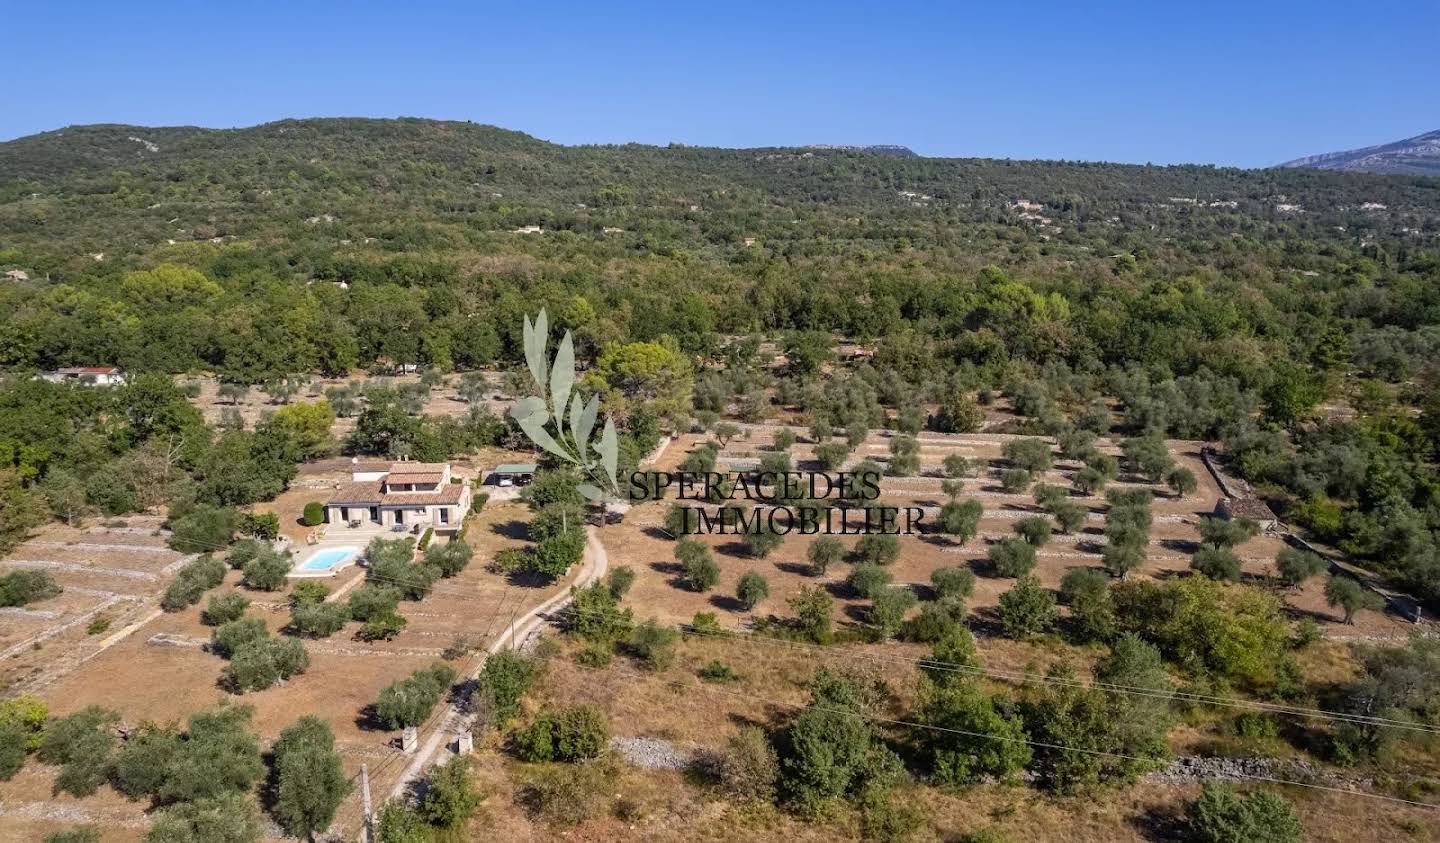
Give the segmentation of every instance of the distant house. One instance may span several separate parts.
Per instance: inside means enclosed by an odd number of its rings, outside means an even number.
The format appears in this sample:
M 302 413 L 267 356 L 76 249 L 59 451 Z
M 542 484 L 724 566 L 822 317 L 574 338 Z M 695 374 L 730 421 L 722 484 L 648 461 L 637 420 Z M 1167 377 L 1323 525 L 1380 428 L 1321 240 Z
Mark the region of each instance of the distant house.
M 541 226 L 535 225 L 527 225 L 514 229 L 511 233 L 522 234 L 527 234 L 542 233 L 543 230 Z
M 25 282 L 29 281 L 29 276 L 25 271 L 18 269 L 12 269 L 6 271 L 4 274 L 9 281 L 16 282 Z
M 1239 498 L 1222 498 L 1217 505 L 1216 513 L 1227 520 L 1246 519 L 1257 523 L 1262 531 L 1267 531 L 1275 527 L 1278 521 L 1277 517 L 1263 501 L 1254 497 L 1243 497 Z
M 457 531 L 469 510 L 472 496 L 469 483 L 453 478 L 449 463 L 398 462 L 389 464 L 352 462 L 352 480 L 338 486 L 325 504 L 327 524 L 346 524 L 357 522 L 390 527 L 432 528 L 441 533 Z
M 537 468 L 536 463 L 499 464 L 491 475 L 491 480 L 495 485 L 504 486 L 526 486 L 532 481 Z
M 93 366 L 89 367 L 68 367 L 44 373 L 40 376 L 45 380 L 56 383 L 76 383 L 84 385 L 101 386 L 113 386 L 125 384 L 125 375 L 118 367 L 110 367 Z

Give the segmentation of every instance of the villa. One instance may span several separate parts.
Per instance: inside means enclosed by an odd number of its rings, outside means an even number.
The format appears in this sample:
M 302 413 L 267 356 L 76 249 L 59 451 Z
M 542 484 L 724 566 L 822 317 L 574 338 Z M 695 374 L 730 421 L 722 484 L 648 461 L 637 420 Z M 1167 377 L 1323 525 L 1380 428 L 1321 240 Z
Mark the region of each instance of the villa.
M 438 533 L 452 533 L 458 530 L 470 508 L 472 496 L 469 482 L 452 476 L 449 463 L 424 463 L 404 461 L 386 465 L 355 461 L 352 466 L 351 482 L 339 484 L 325 505 L 325 519 L 327 524 L 359 526 L 369 525 L 421 529 L 432 528 Z
M 56 383 L 76 383 L 97 386 L 109 386 L 124 385 L 125 377 L 121 369 L 111 366 L 86 366 L 84 367 L 68 367 L 45 373 L 40 376 L 45 380 Z

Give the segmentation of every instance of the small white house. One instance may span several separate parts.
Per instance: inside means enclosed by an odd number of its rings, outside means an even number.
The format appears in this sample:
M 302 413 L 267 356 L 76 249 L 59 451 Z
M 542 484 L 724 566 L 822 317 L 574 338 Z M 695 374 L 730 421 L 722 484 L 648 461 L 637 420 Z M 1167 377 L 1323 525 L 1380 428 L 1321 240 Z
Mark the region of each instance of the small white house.
M 106 367 L 92 366 L 90 367 L 68 367 L 59 369 L 55 371 L 43 373 L 41 377 L 45 380 L 56 383 L 75 383 L 94 386 L 116 386 L 125 384 L 125 374 L 117 367 Z
M 439 533 L 457 532 L 468 512 L 472 497 L 470 483 L 453 477 L 449 463 L 396 462 L 385 466 L 357 461 L 352 464 L 352 481 L 339 486 L 325 503 L 326 524 L 369 524 L 390 527 L 432 528 Z

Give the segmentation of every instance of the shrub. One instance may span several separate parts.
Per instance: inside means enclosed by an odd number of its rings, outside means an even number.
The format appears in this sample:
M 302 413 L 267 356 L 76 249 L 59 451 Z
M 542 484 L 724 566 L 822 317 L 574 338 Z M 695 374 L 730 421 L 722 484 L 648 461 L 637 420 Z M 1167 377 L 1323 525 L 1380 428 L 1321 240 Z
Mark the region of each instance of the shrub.
M 334 738 L 329 725 L 315 717 L 305 716 L 284 729 L 275 742 L 272 751 L 274 814 L 286 831 L 295 836 L 309 839 L 330 826 L 340 805 L 354 787 L 344 774 L 340 755 L 335 751 Z
M 587 587 L 571 589 L 571 603 L 563 618 L 562 625 L 565 631 L 584 639 L 609 645 L 628 637 L 632 624 L 632 612 L 628 609 L 620 609 L 617 601 L 609 589 L 599 582 Z
M 1021 468 L 1012 468 L 1001 472 L 1001 486 L 1003 491 L 1009 494 L 1022 494 L 1030 484 L 1032 479 L 1031 473 Z
M 690 624 L 690 632 L 697 635 L 717 636 L 725 634 L 725 630 L 720 625 L 715 612 L 696 612 Z
M 229 592 L 222 595 L 213 595 L 209 598 L 206 608 L 202 611 L 201 619 L 206 625 L 218 627 L 236 620 L 243 616 L 250 603 L 248 598 L 237 592 Z
M 833 598 L 821 587 L 802 586 L 799 592 L 786 600 L 788 606 L 796 613 L 798 628 L 805 637 L 818 644 L 828 644 L 831 640 L 831 633 Z
M 284 586 L 291 567 L 290 561 L 286 556 L 267 548 L 244 565 L 242 582 L 248 588 L 270 592 L 281 590 Z
M 582 559 L 586 541 L 584 533 L 580 531 L 571 531 L 549 537 L 537 544 L 534 551 L 528 558 L 528 569 L 550 582 L 564 575 L 571 567 Z
M 473 557 L 473 550 L 464 542 L 457 538 L 444 545 L 424 547 L 423 564 L 438 571 L 441 577 L 448 578 L 456 576 L 468 566 Z
M 320 525 L 324 520 L 325 511 L 323 504 L 317 501 L 306 502 L 303 510 L 302 523 L 303 525 L 312 527 Z
M 1072 502 L 1066 501 L 1054 506 L 1051 510 L 1057 525 L 1062 533 L 1069 534 L 1074 533 L 1082 527 L 1087 517 L 1086 509 Z
M 582 764 L 547 768 L 537 772 L 522 792 L 522 799 L 536 819 L 557 826 L 574 826 L 589 819 L 600 811 L 607 796 L 613 789 L 613 774 L 602 765 Z
M 1323 572 L 1328 568 L 1328 564 L 1324 558 L 1312 552 L 1291 547 L 1285 547 L 1276 556 L 1276 568 L 1282 582 L 1288 587 L 1297 587 L 1306 580 Z
M 974 572 L 967 567 L 936 568 L 931 574 L 931 583 L 937 597 L 943 600 L 955 598 L 968 599 L 973 593 L 976 578 Z
M 96 617 L 87 625 L 86 630 L 87 635 L 97 635 L 105 632 L 111 627 L 111 618 L 102 615 Z
M 247 643 L 268 637 L 269 633 L 263 618 L 249 617 L 234 620 L 221 625 L 212 632 L 210 649 L 215 653 L 226 658 L 231 657 L 239 647 Z
M 1202 843 L 1238 843 L 1242 841 L 1265 841 L 1269 843 L 1298 843 L 1302 838 L 1301 824 L 1287 801 L 1278 794 L 1266 791 L 1258 791 L 1247 796 L 1238 794 L 1232 788 L 1208 783 L 1190 811 L 1190 825 L 1194 839 Z
M 737 597 L 747 611 L 753 611 L 758 604 L 769 596 L 770 592 L 768 583 L 763 576 L 754 571 L 747 571 L 738 580 L 736 593 Z
M 337 632 L 350 620 L 349 610 L 346 604 L 335 602 L 297 605 L 292 609 L 290 626 L 301 636 L 312 638 L 325 638 Z
M 905 614 L 917 601 L 915 594 L 910 588 L 901 586 L 880 589 L 872 596 L 872 605 L 869 612 L 869 619 L 879 637 L 883 639 L 893 636 L 900 628 L 904 621 Z
M 0 729 L 13 729 L 9 736 L 17 742 L 22 752 L 31 752 L 37 750 L 43 741 L 45 727 L 49 709 L 47 703 L 26 693 L 16 697 L 0 700 Z
M 1190 568 L 1212 579 L 1235 582 L 1240 579 L 1241 561 L 1232 550 L 1224 547 L 1202 546 L 1192 557 Z
M 223 679 L 226 685 L 237 692 L 256 691 L 268 688 L 280 681 L 305 671 L 309 663 L 308 655 L 299 641 L 287 638 L 265 638 L 249 641 L 239 646 L 233 653 L 223 673 Z
M 1054 463 L 1049 443 L 1041 439 L 1017 439 L 1006 443 L 1003 448 L 1003 455 L 1012 465 L 1033 475 L 1049 470 Z
M 1013 526 L 1014 531 L 1029 544 L 1038 548 L 1048 544 L 1052 531 L 1052 526 L 1047 518 L 1036 516 L 1019 519 Z
M 873 533 L 862 536 L 855 546 L 855 556 L 863 564 L 885 566 L 893 563 L 899 558 L 900 548 L 898 536 L 890 534 Z
M 168 767 L 182 750 L 182 736 L 174 729 L 146 723 L 130 734 L 116 755 L 111 778 L 115 788 L 133 800 L 158 794 L 164 785 Z
M 1001 576 L 1018 578 L 1027 575 L 1036 565 L 1036 551 L 1033 545 L 1018 537 L 1007 537 L 989 546 L 987 550 L 987 556 L 995 571 Z
M 245 794 L 227 793 L 220 796 L 203 798 L 192 802 L 184 802 L 170 806 L 157 813 L 156 819 L 145 839 L 145 843 L 189 843 L 193 841 L 252 841 L 261 839 L 263 827 L 252 798 Z
M 697 675 L 703 680 L 713 682 L 736 682 L 742 678 L 735 670 L 728 665 L 718 660 L 713 660 L 697 671 Z
M 514 650 L 502 650 L 487 658 L 484 668 L 479 675 L 476 692 L 489 713 L 489 722 L 500 727 L 519 714 L 520 701 L 530 688 L 539 671 L 538 662 Z
M 12 571 L 0 577 L 0 607 L 18 607 L 59 595 L 62 591 L 48 572 L 35 570 L 21 569 Z
M 701 541 L 687 537 L 682 539 L 677 543 L 675 551 L 676 558 L 680 561 L 686 583 L 691 590 L 702 593 L 710 590 L 719 580 L 720 568 L 713 558 L 709 547 Z
M 946 636 L 951 629 L 963 623 L 967 610 L 963 598 L 951 597 L 924 604 L 917 616 L 911 619 L 907 625 L 906 635 L 909 640 L 925 643 L 935 642 Z
M 356 632 L 355 636 L 358 640 L 370 642 L 381 640 L 390 640 L 403 631 L 408 624 L 407 619 L 392 610 L 387 610 L 370 615 Z
M 239 513 L 230 508 L 200 505 L 170 523 L 172 533 L 167 541 L 171 548 L 183 553 L 204 553 L 228 545 L 234 536 L 240 521 Z
M 382 691 L 375 707 L 376 718 L 388 729 L 396 730 L 409 726 L 419 726 L 429 715 L 456 677 L 454 670 L 443 662 L 436 662 L 429 667 L 418 670 L 409 677 L 391 684 Z
M 999 620 L 1006 635 L 1015 638 L 1025 638 L 1048 631 L 1056 619 L 1055 597 L 1033 577 L 1027 575 L 1019 578 L 1016 585 L 999 597 Z
M 315 605 L 324 602 L 331 590 L 323 584 L 314 580 L 302 580 L 295 585 L 289 596 L 290 607 Z
M 67 792 L 78 797 L 88 796 L 107 780 L 117 740 L 116 728 L 121 716 L 116 712 L 93 705 L 52 723 L 47 729 L 37 754 L 39 759 L 47 764 L 58 765 L 62 768 L 54 780 L 54 791 Z
M 819 536 L 811 543 L 807 551 L 807 558 L 810 564 L 811 573 L 816 576 L 824 575 L 830 565 L 838 562 L 843 558 L 845 551 L 843 543 L 837 538 L 830 536 Z
M 629 650 L 647 670 L 660 671 L 670 666 L 674 662 L 676 646 L 680 636 L 676 630 L 659 625 L 653 618 L 640 624 L 633 630 L 629 643 Z
M 534 762 L 560 761 L 573 762 L 598 757 L 607 746 L 609 737 L 605 716 L 599 708 L 592 706 L 578 706 L 566 709 L 541 711 L 529 727 L 515 734 L 516 751 L 523 760 Z
M 1118 583 L 1110 590 L 1120 631 L 1134 633 L 1157 646 L 1165 657 L 1193 675 L 1206 676 L 1251 688 L 1269 688 L 1290 674 L 1290 627 L 1277 596 L 1253 587 L 1224 584 L 1200 576 L 1160 583 L 1139 581 Z
M 756 726 L 742 726 L 737 734 L 730 738 L 725 748 L 717 757 L 712 768 L 717 785 L 725 792 L 734 797 L 768 803 L 774 800 L 780 775 L 779 762 L 765 732 Z
M 1075 568 L 1068 571 L 1063 577 L 1060 589 L 1060 601 L 1069 606 L 1079 634 L 1084 640 L 1103 640 L 1113 636 L 1116 626 L 1113 604 L 1110 593 L 1109 578 L 1104 572 L 1090 568 Z
M 815 455 L 822 469 L 827 472 L 833 472 L 838 471 L 849 457 L 851 452 L 851 447 L 848 443 L 832 442 L 818 445 L 815 449 Z
M 458 829 L 473 815 L 483 799 L 474 789 L 471 758 L 461 757 L 434 769 L 430 776 L 427 787 L 418 807 L 419 816 L 432 826 L 443 829 Z
M 847 579 L 847 583 L 852 590 L 860 596 L 871 599 L 889 584 L 892 576 L 882 568 L 873 564 L 861 564 L 852 569 L 851 573 Z
M 162 597 L 161 606 L 167 611 L 177 611 L 196 603 L 205 592 L 223 582 L 225 571 L 224 563 L 207 554 L 192 561 L 182 568 L 175 579 L 170 583 Z
M 21 726 L 15 723 L 0 721 L 0 781 L 7 781 L 22 769 L 26 758 L 27 734 Z
M 627 566 L 622 565 L 610 570 L 606 577 L 606 585 L 612 596 L 617 600 L 621 600 L 630 589 L 636 579 L 636 575 L 633 569 Z
M 368 582 L 359 586 L 350 596 L 348 603 L 350 614 L 356 620 L 367 621 L 379 615 L 393 614 L 401 598 L 401 592 L 395 587 L 372 582 Z
M 245 564 L 257 557 L 266 546 L 257 540 L 248 538 L 236 541 L 230 548 L 225 559 L 226 564 L 233 570 L 243 570 Z
M 926 685 L 922 690 L 919 716 L 922 723 L 936 728 L 923 732 L 922 742 L 930 769 L 938 783 L 953 785 L 973 784 L 990 777 L 1004 781 L 1014 781 L 1030 760 L 1032 752 L 1026 743 L 1023 725 L 1017 717 L 1003 715 L 994 698 L 987 695 L 975 679 L 964 673 L 942 685 Z
M 965 501 L 951 500 L 942 505 L 939 515 L 938 528 L 941 532 L 955 537 L 959 543 L 963 544 L 968 541 L 976 534 L 980 520 L 983 514 L 983 506 L 979 501 L 974 499 Z

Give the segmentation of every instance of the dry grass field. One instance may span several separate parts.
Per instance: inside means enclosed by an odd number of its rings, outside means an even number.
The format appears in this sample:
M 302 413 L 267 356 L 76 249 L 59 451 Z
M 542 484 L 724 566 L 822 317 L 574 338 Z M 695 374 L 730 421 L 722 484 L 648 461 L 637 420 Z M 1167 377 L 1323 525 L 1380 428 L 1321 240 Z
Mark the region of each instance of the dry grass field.
M 846 646 L 819 655 L 809 648 L 788 648 L 777 642 L 743 642 L 692 636 L 685 638 L 673 667 L 659 673 L 644 672 L 621 657 L 603 671 L 575 664 L 572 644 L 559 644 L 526 706 L 592 704 L 605 710 L 613 736 L 662 738 L 695 758 L 721 748 L 742 724 L 780 725 L 809 699 L 804 686 L 818 666 L 870 672 L 887 682 L 901 711 L 914 687 L 914 671 L 898 658 L 912 649 L 902 644 Z M 487 797 L 483 812 L 468 828 L 468 839 L 479 840 L 815 841 L 861 840 L 858 816 L 846 808 L 818 824 L 806 823 L 771 806 L 734 804 L 685 771 L 641 769 L 613 757 L 599 761 L 605 783 L 593 790 L 590 818 L 575 826 L 538 820 L 528 786 L 546 767 L 518 762 L 504 752 L 498 736 L 489 736 L 490 751 L 479 753 L 479 782 Z M 1065 799 L 1020 786 L 984 785 L 954 791 L 921 786 L 903 787 L 897 799 L 922 809 L 925 819 L 914 841 L 958 841 L 981 829 L 996 829 L 1017 841 L 1085 841 L 1089 843 L 1141 843 L 1184 839 L 1182 806 L 1199 794 L 1199 785 L 1143 780 L 1135 784 Z M 1283 789 L 1305 825 L 1305 840 L 1327 843 L 1440 840 L 1431 811 L 1288 786 Z M 988 667 L 1025 660 L 1040 668 L 1059 656 L 1025 644 L 987 639 L 981 642 L 981 658 Z M 699 668 L 717 658 L 740 672 L 738 681 L 712 685 L 697 678 Z M 886 736 L 903 742 L 908 735 L 902 727 L 885 727 Z
M 567 586 L 563 581 L 544 588 L 516 584 L 485 570 L 485 563 L 504 547 L 519 544 L 515 527 L 529 512 L 515 501 L 497 501 L 471 517 L 466 536 L 477 552 L 471 566 L 455 578 L 440 581 L 424 601 L 402 603 L 398 611 L 410 622 L 403 632 L 389 642 L 363 643 L 352 639 L 357 623 L 326 639 L 304 642 L 311 660 L 308 671 L 265 691 L 234 696 L 218 684 L 226 662 L 200 647 L 212 630 L 200 622 L 202 604 L 174 613 L 158 613 L 139 629 L 97 654 L 81 628 L 54 636 L 34 651 L 27 643 L 3 665 L 17 687 L 28 687 L 60 716 L 93 704 L 119 710 L 125 724 L 182 722 L 194 712 L 225 700 L 254 707 L 253 727 L 267 746 L 287 724 L 308 713 L 331 723 L 348 774 L 357 774 L 362 763 L 368 764 L 376 798 L 388 793 L 409 760 L 397 750 L 398 734 L 371 726 L 363 713 L 385 686 L 440 658 L 448 647 L 465 647 L 466 653 L 450 663 L 462 674 L 477 663 L 477 651 L 513 618 Z M 0 784 L 0 840 L 31 840 L 81 821 L 103 826 L 106 840 L 137 840 L 148 825 L 141 803 L 128 802 L 106 787 L 87 799 L 51 795 L 53 770 L 33 761 L 11 781 Z M 21 627 L 7 614 L 0 627 L 11 650 L 45 628 L 82 615 L 107 599 L 78 592 L 79 584 L 115 580 L 130 584 L 143 613 L 154 612 L 153 598 L 169 577 L 141 580 L 114 572 L 140 570 L 140 553 L 94 552 L 52 545 L 94 534 L 51 528 L 17 552 L 16 558 L 45 549 L 51 557 L 93 566 L 96 571 L 55 571 L 56 579 L 69 590 L 55 599 L 31 605 Z M 289 619 L 285 593 L 244 592 L 253 600 L 249 614 L 263 617 L 272 631 L 279 631 Z M 351 831 L 359 830 L 359 792 L 342 807 L 340 822 Z M 337 592 L 366 574 L 354 566 L 325 583 Z M 180 555 L 162 549 L 143 555 L 155 573 Z M 240 574 L 232 571 L 212 595 L 236 588 Z M 281 502 L 293 522 L 306 495 L 296 495 L 293 513 Z M 39 612 L 56 612 L 60 618 L 40 619 Z M 149 536 L 130 537 L 137 546 Z
M 697 612 L 716 612 L 724 626 L 742 627 L 753 619 L 734 598 L 736 584 L 745 571 L 755 570 L 769 581 L 772 596 L 757 608 L 757 615 L 787 615 L 785 599 L 808 585 L 822 584 L 835 596 L 838 624 L 857 624 L 868 601 L 857 598 L 843 584 L 851 566 L 841 562 L 819 578 L 808 573 L 807 550 L 814 538 L 793 533 L 765 559 L 751 559 L 736 536 L 704 535 L 722 572 L 718 585 L 706 595 L 685 590 L 674 555 L 674 541 L 661 530 L 669 501 L 645 503 L 632 510 L 621 524 L 605 528 L 603 538 L 615 564 L 630 564 L 639 576 L 628 598 L 639 616 L 686 622 Z M 941 535 L 902 536 L 900 560 L 888 567 L 895 583 L 927 588 L 936 567 L 970 566 L 978 576 L 970 604 L 975 620 L 985 620 L 1015 580 L 994 575 L 985 560 L 987 543 L 1012 534 L 1017 519 L 1043 514 L 1029 493 L 1007 494 L 999 487 L 999 475 L 1003 444 L 1017 437 L 1000 434 L 921 434 L 921 477 L 883 478 L 881 502 L 891 507 L 926 507 L 926 518 L 934 519 L 943 502 L 941 462 L 953 452 L 985 466 L 967 479 L 961 497 L 979 500 L 984 507 L 978 535 L 962 546 Z M 1223 493 L 1200 459 L 1200 442 L 1170 441 L 1175 462 L 1190 469 L 1199 483 L 1196 492 L 1180 498 L 1163 486 L 1128 482 L 1111 483 L 1109 488 L 1142 487 L 1153 491 L 1151 539 L 1146 564 L 1131 576 L 1164 577 L 1187 571 L 1199 540 L 1198 519 L 1213 512 Z M 1073 535 L 1056 534 L 1037 553 L 1036 577 L 1048 588 L 1057 588 L 1069 568 L 1102 566 L 1105 495 L 1081 496 L 1072 492 L 1071 499 L 1089 510 L 1084 528 Z M 1322 582 L 1313 579 L 1302 588 L 1282 595 L 1296 617 L 1314 617 L 1328 635 L 1339 639 L 1405 637 L 1415 629 L 1409 621 L 1392 613 L 1364 611 L 1348 626 L 1337 611 L 1325 605 Z M 732 439 L 718 456 L 718 470 L 749 469 L 770 448 L 777 426 L 751 426 L 747 438 Z M 1274 576 L 1273 560 L 1284 544 L 1276 535 L 1263 533 L 1237 548 L 1246 578 L 1260 579 Z M 690 434 L 672 443 L 655 467 L 676 471 L 688 452 L 708 437 Z M 888 455 L 888 434 L 874 432 L 856 451 L 855 459 Z M 1077 465 L 1060 461 L 1038 480 L 1069 488 Z M 792 463 L 799 471 L 815 468 L 812 445 L 801 442 L 790 449 Z M 1118 453 L 1118 448 L 1101 442 L 1103 452 Z M 852 549 L 857 537 L 841 538 Z

